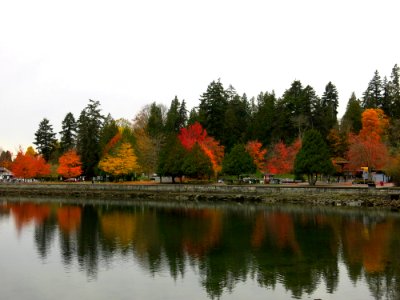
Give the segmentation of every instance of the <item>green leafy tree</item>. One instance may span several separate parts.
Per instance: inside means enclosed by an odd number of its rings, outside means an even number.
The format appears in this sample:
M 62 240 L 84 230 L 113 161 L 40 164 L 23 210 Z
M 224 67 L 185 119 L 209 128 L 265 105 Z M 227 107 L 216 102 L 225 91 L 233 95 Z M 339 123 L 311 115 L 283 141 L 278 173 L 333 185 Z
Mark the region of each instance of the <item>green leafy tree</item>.
M 189 177 L 196 178 L 209 178 L 213 173 L 212 163 L 210 159 L 204 152 L 201 148 L 197 142 L 193 147 L 185 156 L 182 167 L 183 173 Z
M 100 101 L 89 100 L 88 104 L 82 111 L 79 118 L 78 123 L 77 146 L 78 153 L 81 158 L 83 174 L 90 177 L 97 174 L 97 168 L 100 158 L 100 133 L 103 125 L 104 117 L 101 113 L 100 105 Z
M 72 113 L 70 111 L 65 117 L 63 121 L 62 122 L 62 130 L 60 133 L 60 149 L 61 153 L 64 153 L 70 150 L 75 148 L 76 144 L 77 128 L 77 124 L 75 119 Z
M 207 89 L 206 93 L 203 93 L 200 99 L 199 112 L 198 110 L 199 118 L 200 122 L 207 131 L 209 135 L 213 137 L 217 140 L 224 144 L 225 135 L 224 130 L 224 118 L 228 103 L 228 95 L 219 79 L 216 83 L 216 81 L 211 82 Z
M 362 108 L 360 102 L 356 97 L 354 92 L 353 92 L 350 99 L 349 99 L 346 110 L 341 122 L 341 126 L 344 130 L 348 132 L 352 132 L 358 134 L 362 127 L 361 117 L 363 109 Z
M 230 175 L 238 176 L 242 174 L 255 173 L 256 171 L 256 166 L 254 163 L 253 159 L 250 155 L 246 150 L 244 144 L 236 144 L 229 153 L 225 155 L 222 166 L 222 173 Z
M 55 135 L 56 135 L 53 131 L 52 125 L 50 124 L 48 119 L 44 118 L 39 124 L 39 127 L 35 134 L 35 140 L 33 143 L 35 144 L 38 151 L 43 157 L 46 161 L 48 161 L 56 147 L 56 141 Z
M 315 185 L 317 178 L 318 174 L 328 175 L 334 172 L 334 168 L 329 155 L 329 149 L 326 144 L 320 133 L 316 130 L 313 129 L 306 132 L 302 141 L 302 146 L 296 157 L 294 165 L 294 172 L 297 174 L 303 174 L 307 175 L 309 184 L 311 185 Z

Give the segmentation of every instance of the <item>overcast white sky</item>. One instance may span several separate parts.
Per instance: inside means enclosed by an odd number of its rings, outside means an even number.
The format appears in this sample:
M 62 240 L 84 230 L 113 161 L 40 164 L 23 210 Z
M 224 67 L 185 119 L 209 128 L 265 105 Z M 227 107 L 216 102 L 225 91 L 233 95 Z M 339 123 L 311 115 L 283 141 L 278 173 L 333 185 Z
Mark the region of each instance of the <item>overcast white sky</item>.
M 66 1 L 48 0 L 0 0 L 0 148 L 16 153 L 20 144 L 25 150 L 34 140 L 34 134 L 42 118 L 48 118 L 56 133 L 61 130 L 61 122 L 69 111 L 77 118 L 90 99 L 99 100 L 104 114 L 110 113 L 115 118 L 132 119 L 143 106 L 154 101 L 168 106 L 175 95 L 186 100 L 189 108 L 199 105 L 199 98 L 210 82 L 219 78 L 226 88 L 232 84 L 239 94 L 246 93 L 250 98 L 262 91 L 275 91 L 279 98 L 296 78 L 305 85 L 310 84 L 320 96 L 329 80 L 336 85 L 340 98 L 340 116 L 344 111 L 352 91 L 360 98 L 375 70 L 389 77 L 393 66 L 400 63 L 399 17 L 400 5 L 398 0 L 363 1 L 353 0 L 293 0 L 265 1 L 205 0 L 200 1 L 180 0 L 112 1 L 70 0 Z

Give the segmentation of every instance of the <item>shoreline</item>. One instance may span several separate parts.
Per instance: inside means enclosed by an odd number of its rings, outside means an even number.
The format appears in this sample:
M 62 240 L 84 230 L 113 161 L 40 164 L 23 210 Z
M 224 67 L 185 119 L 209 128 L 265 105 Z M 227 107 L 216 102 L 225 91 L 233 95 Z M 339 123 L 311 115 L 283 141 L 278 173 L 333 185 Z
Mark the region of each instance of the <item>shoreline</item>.
M 374 207 L 389 208 L 396 211 L 400 211 L 400 188 L 388 187 L 344 186 L 325 185 L 321 186 L 289 185 L 222 185 L 216 184 L 212 185 L 184 184 L 130 184 L 108 183 L 18 183 L 1 183 L 0 188 L 0 197 L 17 196 L 28 197 L 62 197 L 68 199 L 102 199 L 132 201 L 144 200 L 161 201 L 184 201 L 207 202 L 227 202 L 276 204 L 283 203 L 310 205 L 366 207 Z

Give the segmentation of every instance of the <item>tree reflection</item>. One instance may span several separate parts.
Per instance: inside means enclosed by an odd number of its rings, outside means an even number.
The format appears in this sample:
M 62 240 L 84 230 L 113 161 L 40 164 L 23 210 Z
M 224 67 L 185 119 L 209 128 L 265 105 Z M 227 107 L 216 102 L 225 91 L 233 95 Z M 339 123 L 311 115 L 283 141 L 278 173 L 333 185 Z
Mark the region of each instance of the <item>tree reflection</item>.
M 400 295 L 400 259 L 398 254 L 400 249 L 400 218 L 385 217 L 380 214 L 367 214 L 354 210 L 336 211 L 310 208 L 272 207 L 252 209 L 213 205 L 171 205 L 165 206 L 141 203 L 136 205 L 123 206 L 101 205 L 97 206 L 89 205 L 84 206 L 51 204 L 12 203 L 1 206 L 0 213 L 4 215 L 11 214 L 18 232 L 30 224 L 35 224 L 34 236 L 37 250 L 42 258 L 46 258 L 50 250 L 54 248 L 57 232 L 63 264 L 70 267 L 75 260 L 91 279 L 96 277 L 100 264 L 110 262 L 121 257 L 127 260 L 134 259 L 145 270 L 153 275 L 166 269 L 174 279 L 185 276 L 185 271 L 189 266 L 195 269 L 201 284 L 212 299 L 221 297 L 225 292 L 234 290 L 238 283 L 250 279 L 256 280 L 260 286 L 273 289 L 280 284 L 296 298 L 302 298 L 315 292 L 321 283 L 325 283 L 327 293 L 335 293 L 338 287 L 340 263 L 344 263 L 354 284 L 361 280 L 366 281 L 375 299 L 398 299 Z

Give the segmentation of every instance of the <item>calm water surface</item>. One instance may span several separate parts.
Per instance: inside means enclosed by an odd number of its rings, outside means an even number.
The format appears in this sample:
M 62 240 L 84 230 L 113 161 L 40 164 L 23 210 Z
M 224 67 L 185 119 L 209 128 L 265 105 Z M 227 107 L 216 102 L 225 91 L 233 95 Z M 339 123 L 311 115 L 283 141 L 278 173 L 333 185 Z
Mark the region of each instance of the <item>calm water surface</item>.
M 355 209 L 296 207 L 283 206 L 275 207 L 236 205 L 175 204 L 140 203 L 134 204 L 96 202 L 84 205 L 53 201 L 15 201 L 0 199 L 0 299 L 219 299 L 376 299 L 400 299 L 400 214 L 381 211 L 366 211 Z

